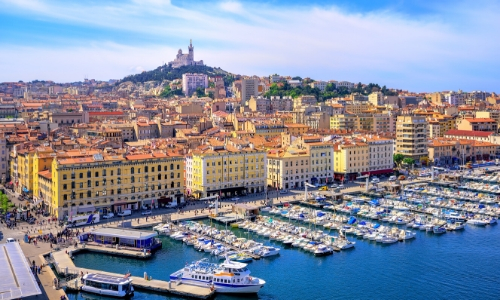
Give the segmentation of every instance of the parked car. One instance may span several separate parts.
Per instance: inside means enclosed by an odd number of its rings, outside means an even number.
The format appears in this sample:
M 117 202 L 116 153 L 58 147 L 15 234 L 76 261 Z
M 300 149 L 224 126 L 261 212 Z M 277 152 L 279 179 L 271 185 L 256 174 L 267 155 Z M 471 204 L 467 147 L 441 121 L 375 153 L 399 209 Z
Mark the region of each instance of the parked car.
M 394 181 L 398 178 L 395 176 L 390 176 L 389 179 L 389 181 Z
M 6 241 L 8 243 L 12 243 L 17 241 L 13 238 L 7 238 Z
M 323 186 L 318 189 L 321 191 L 328 191 L 328 187 L 327 186 Z
M 233 201 L 237 201 L 241 199 L 237 197 L 236 197 L 234 197 L 229 200 Z
M 215 208 L 215 203 L 210 203 L 208 207 L 208 208 L 213 209 Z
M 376 177 L 375 177 L 370 181 L 373 183 L 379 183 L 380 181 L 380 179 Z
M 112 212 L 110 212 L 104 215 L 103 216 L 104 219 L 109 219 L 114 217 L 116 215 Z
M 335 184 L 331 185 L 331 188 L 337 188 L 340 186 L 338 184 Z
M 403 175 L 401 175 L 397 178 L 400 180 L 404 180 L 407 178 Z
M 152 213 L 152 211 L 150 210 L 146 210 L 142 212 L 142 215 L 151 215 Z
M 280 190 L 280 194 L 287 194 L 288 192 L 288 190 L 284 189 L 285 190 Z
M 128 210 L 123 210 L 123 211 L 118 213 L 118 216 L 122 217 L 125 216 L 130 216 L 132 213 L 130 209 L 126 209 Z

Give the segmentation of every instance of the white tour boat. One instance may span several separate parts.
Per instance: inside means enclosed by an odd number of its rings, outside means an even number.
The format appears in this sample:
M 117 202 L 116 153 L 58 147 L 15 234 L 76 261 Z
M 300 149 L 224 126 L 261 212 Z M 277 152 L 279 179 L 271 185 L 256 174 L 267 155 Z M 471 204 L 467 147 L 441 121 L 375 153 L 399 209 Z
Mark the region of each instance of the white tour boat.
M 113 276 L 101 274 L 91 273 L 83 275 L 83 284 L 80 290 L 87 292 L 102 295 L 117 297 L 122 297 L 133 296 L 134 290 L 131 284 L 132 280 L 128 274 L 123 277 Z
M 226 261 L 220 264 L 209 263 L 207 259 L 203 259 L 186 265 L 185 267 L 170 275 L 170 281 L 179 281 L 183 284 L 214 288 L 216 292 L 221 293 L 249 294 L 256 293 L 267 283 L 264 280 L 250 276 L 250 271 L 246 268 L 247 264 L 238 262 L 231 261 L 226 257 Z

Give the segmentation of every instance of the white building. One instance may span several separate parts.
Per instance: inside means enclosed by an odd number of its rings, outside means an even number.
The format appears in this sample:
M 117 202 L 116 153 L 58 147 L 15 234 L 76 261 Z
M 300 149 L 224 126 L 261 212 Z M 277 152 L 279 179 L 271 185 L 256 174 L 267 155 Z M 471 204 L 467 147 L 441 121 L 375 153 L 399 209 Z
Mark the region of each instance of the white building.
M 324 91 L 328 83 L 329 82 L 321 81 L 317 81 L 310 83 L 310 86 L 313 88 L 317 88 L 321 91 Z
M 189 97 L 190 96 L 195 92 L 198 87 L 200 87 L 204 89 L 208 87 L 208 76 L 205 74 L 185 73 L 182 77 L 182 90 L 185 95 Z
M 202 66 L 204 65 L 203 60 L 198 61 L 194 61 L 194 48 L 192 45 L 192 40 L 190 40 L 190 44 L 188 48 L 188 54 L 183 54 L 181 49 L 179 49 L 175 59 L 174 60 L 174 61 L 169 62 L 169 65 L 173 67 L 174 68 L 178 68 L 184 66 L 191 66 L 198 65 Z

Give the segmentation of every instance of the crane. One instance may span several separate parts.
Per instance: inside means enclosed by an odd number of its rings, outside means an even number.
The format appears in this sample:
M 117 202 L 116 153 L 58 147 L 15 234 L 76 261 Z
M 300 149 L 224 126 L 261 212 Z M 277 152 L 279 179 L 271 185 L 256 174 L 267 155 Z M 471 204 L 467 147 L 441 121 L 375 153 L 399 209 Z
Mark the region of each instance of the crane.
M 305 201 L 307 201 L 307 191 L 308 187 L 316 188 L 317 187 L 307 182 L 304 182 L 305 188 L 304 202 Z

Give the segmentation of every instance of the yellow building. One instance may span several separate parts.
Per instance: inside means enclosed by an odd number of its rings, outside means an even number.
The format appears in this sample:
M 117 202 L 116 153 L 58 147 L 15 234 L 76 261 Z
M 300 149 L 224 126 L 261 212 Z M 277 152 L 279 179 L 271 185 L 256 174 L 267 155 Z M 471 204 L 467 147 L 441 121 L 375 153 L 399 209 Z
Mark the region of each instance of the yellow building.
M 203 198 L 211 196 L 221 195 L 222 197 L 229 196 L 263 192 L 266 186 L 266 172 L 265 168 L 266 150 L 255 148 L 253 144 L 242 139 L 232 138 L 226 141 L 220 141 L 216 139 L 212 139 L 208 140 L 206 145 L 200 147 L 186 156 L 186 191 L 188 195 L 193 195 L 198 198 Z
M 62 219 L 70 214 L 74 214 L 97 210 L 104 212 L 117 212 L 127 209 L 135 210 L 160 206 L 170 203 L 179 203 L 184 201 L 184 164 L 183 155 L 173 151 L 159 151 L 151 153 L 117 154 L 100 153 L 89 156 L 74 158 L 58 158 L 53 160 L 51 176 L 52 184 L 52 213 Z
M 39 155 L 48 154 L 53 153 L 52 149 L 48 147 L 40 147 L 36 149 L 25 149 L 14 151 L 11 156 L 11 178 L 13 182 L 16 193 L 33 194 L 34 188 L 34 178 L 36 178 L 39 171 L 44 169 L 47 165 L 46 161 L 38 162 Z M 48 163 L 50 166 L 50 161 Z
M 252 132 L 256 135 L 262 136 L 266 138 L 271 138 L 276 136 L 280 136 L 282 132 L 286 132 L 287 130 L 283 121 L 282 120 L 272 119 L 273 120 L 259 121 L 247 121 L 245 125 L 246 130 Z
M 352 131 L 358 129 L 359 124 L 357 115 L 352 114 L 343 114 L 339 115 L 335 115 L 330 118 L 330 129 L 336 129 Z
M 297 136 L 302 135 L 307 133 L 310 127 L 308 125 L 302 124 L 289 123 L 284 125 L 290 135 Z
M 52 161 L 56 156 L 56 152 L 35 152 L 33 159 L 33 168 L 32 172 L 33 184 L 33 191 L 34 203 L 37 203 L 38 199 L 40 201 L 39 178 L 38 174 L 43 171 L 50 171 L 52 167 Z
M 370 161 L 369 146 L 366 142 L 360 141 L 353 141 L 343 140 L 345 141 L 334 143 L 335 158 L 334 171 L 335 179 L 340 181 L 347 180 L 354 180 L 357 176 L 370 171 Z
M 275 188 L 279 187 L 279 189 L 288 189 L 304 187 L 304 182 L 309 182 L 309 167 L 310 153 L 305 149 L 301 149 L 294 147 L 289 147 L 285 150 L 270 150 L 267 154 L 267 185 Z

